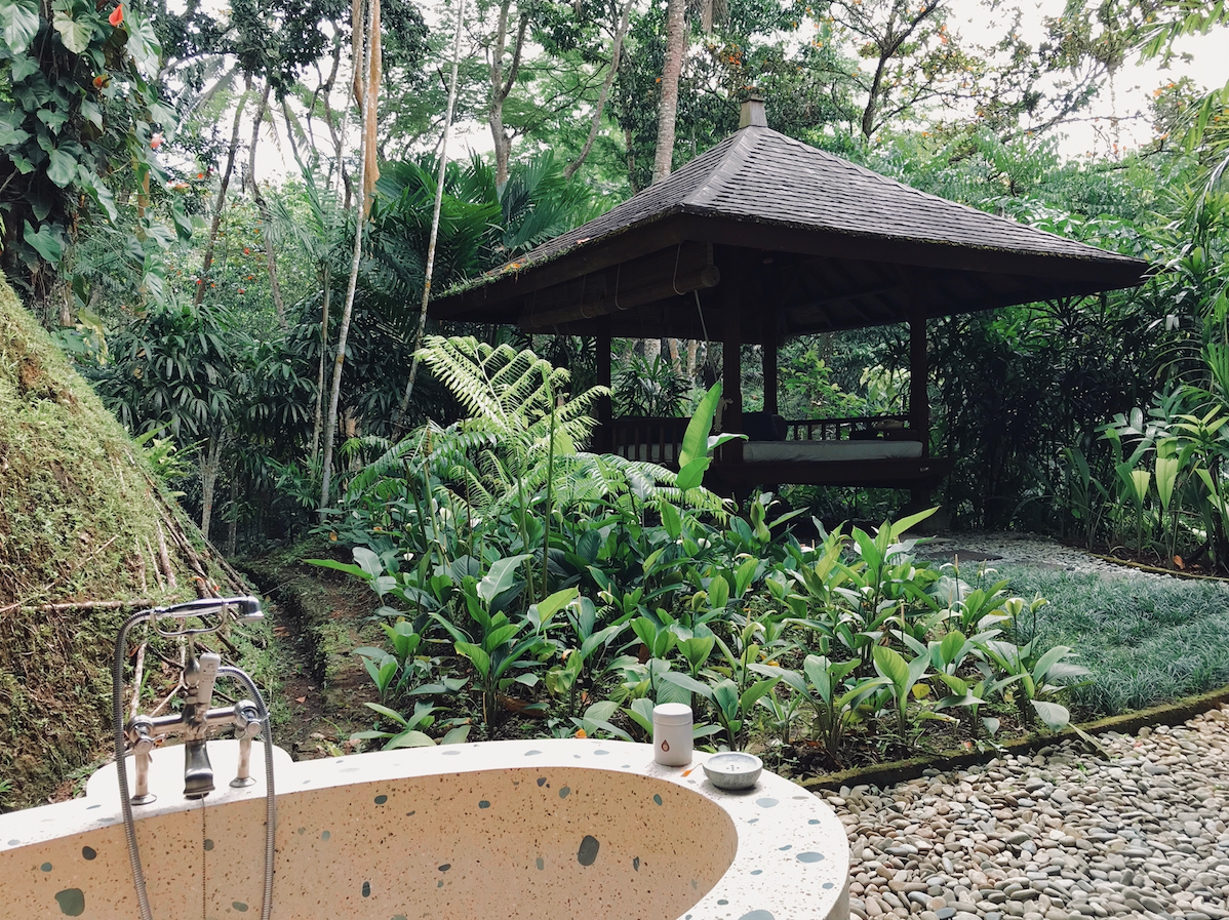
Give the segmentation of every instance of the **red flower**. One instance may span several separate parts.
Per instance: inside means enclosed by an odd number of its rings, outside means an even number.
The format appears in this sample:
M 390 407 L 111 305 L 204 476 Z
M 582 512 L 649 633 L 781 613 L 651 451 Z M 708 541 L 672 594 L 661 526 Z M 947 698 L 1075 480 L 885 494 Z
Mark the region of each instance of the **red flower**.
M 246 247 L 245 247 L 243 251 L 244 256 L 245 255 L 250 255 L 250 248 Z
M 162 144 L 164 139 L 162 133 L 155 133 L 151 139 L 150 145 L 152 149 L 157 150 Z
M 123 21 L 123 8 L 122 3 L 117 5 L 108 20 L 112 26 L 118 28 Z

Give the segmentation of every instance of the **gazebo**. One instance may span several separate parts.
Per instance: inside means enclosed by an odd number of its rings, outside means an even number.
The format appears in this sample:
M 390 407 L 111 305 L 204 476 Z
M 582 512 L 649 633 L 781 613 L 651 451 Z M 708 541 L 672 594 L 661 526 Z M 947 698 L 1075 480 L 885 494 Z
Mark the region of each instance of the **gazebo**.
M 590 222 L 432 302 L 428 314 L 439 320 L 515 324 L 528 332 L 596 336 L 600 383 L 610 385 L 612 337 L 675 337 L 721 342 L 723 359 L 723 431 L 747 433 L 751 440 L 726 444 L 710 469 L 708 485 L 736 494 L 762 484 L 872 485 L 911 489 L 920 503 L 951 468 L 951 460 L 930 455 L 926 323 L 936 317 L 1140 285 L 1150 267 L 1143 261 L 1102 250 L 927 194 L 767 128 L 762 99 L 743 103 L 740 130 L 673 174 Z M 908 403 L 898 415 L 882 418 L 781 420 L 777 415 L 777 349 L 788 336 L 907 322 L 911 369 Z M 676 459 L 686 419 L 611 419 L 608 403 L 600 412 L 597 448 L 670 465 Z M 763 358 L 764 414 L 744 416 L 741 389 L 741 345 L 759 343 Z

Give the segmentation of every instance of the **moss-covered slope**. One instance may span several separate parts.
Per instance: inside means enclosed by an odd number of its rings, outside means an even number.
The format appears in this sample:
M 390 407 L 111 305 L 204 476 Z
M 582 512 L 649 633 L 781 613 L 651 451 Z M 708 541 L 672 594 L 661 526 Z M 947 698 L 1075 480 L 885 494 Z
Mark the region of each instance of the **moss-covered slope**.
M 0 277 L 0 791 L 0 807 L 41 801 L 61 779 L 94 758 L 107 738 L 112 645 L 119 625 L 135 603 L 195 597 L 203 580 L 219 580 L 231 590 L 192 528 L 146 474 L 130 438 Z

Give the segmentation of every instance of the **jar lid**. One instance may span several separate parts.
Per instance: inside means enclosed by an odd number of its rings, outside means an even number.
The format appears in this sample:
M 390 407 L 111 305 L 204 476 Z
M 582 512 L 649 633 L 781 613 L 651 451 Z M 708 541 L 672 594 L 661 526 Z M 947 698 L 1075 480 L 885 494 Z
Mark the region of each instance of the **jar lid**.
M 693 720 L 693 715 L 691 707 L 685 704 L 677 703 L 668 703 L 655 706 L 653 710 L 653 722 L 671 725 L 690 724 Z

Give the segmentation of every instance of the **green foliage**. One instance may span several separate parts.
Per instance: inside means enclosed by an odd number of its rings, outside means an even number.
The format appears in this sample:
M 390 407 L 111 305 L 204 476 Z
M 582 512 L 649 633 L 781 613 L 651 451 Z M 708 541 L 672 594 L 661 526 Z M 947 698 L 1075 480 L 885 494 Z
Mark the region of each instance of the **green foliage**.
M 0 215 L 8 229 L 1 266 L 8 275 L 30 293 L 40 308 L 51 293 L 83 223 L 122 227 L 130 263 L 146 284 L 157 285 L 161 270 L 161 254 L 176 237 L 144 203 L 134 212 L 120 204 L 134 194 L 146 196 L 167 181 L 150 148 L 156 133 L 173 134 L 178 116 L 160 101 L 151 78 L 158 68 L 161 51 L 151 20 L 143 10 L 71 0 L 48 3 L 16 0 L 5 5 L 0 57 L 9 76 L 0 113 L 0 170 L 7 178 L 0 193 Z M 188 229 L 181 211 L 174 212 L 177 230 Z

